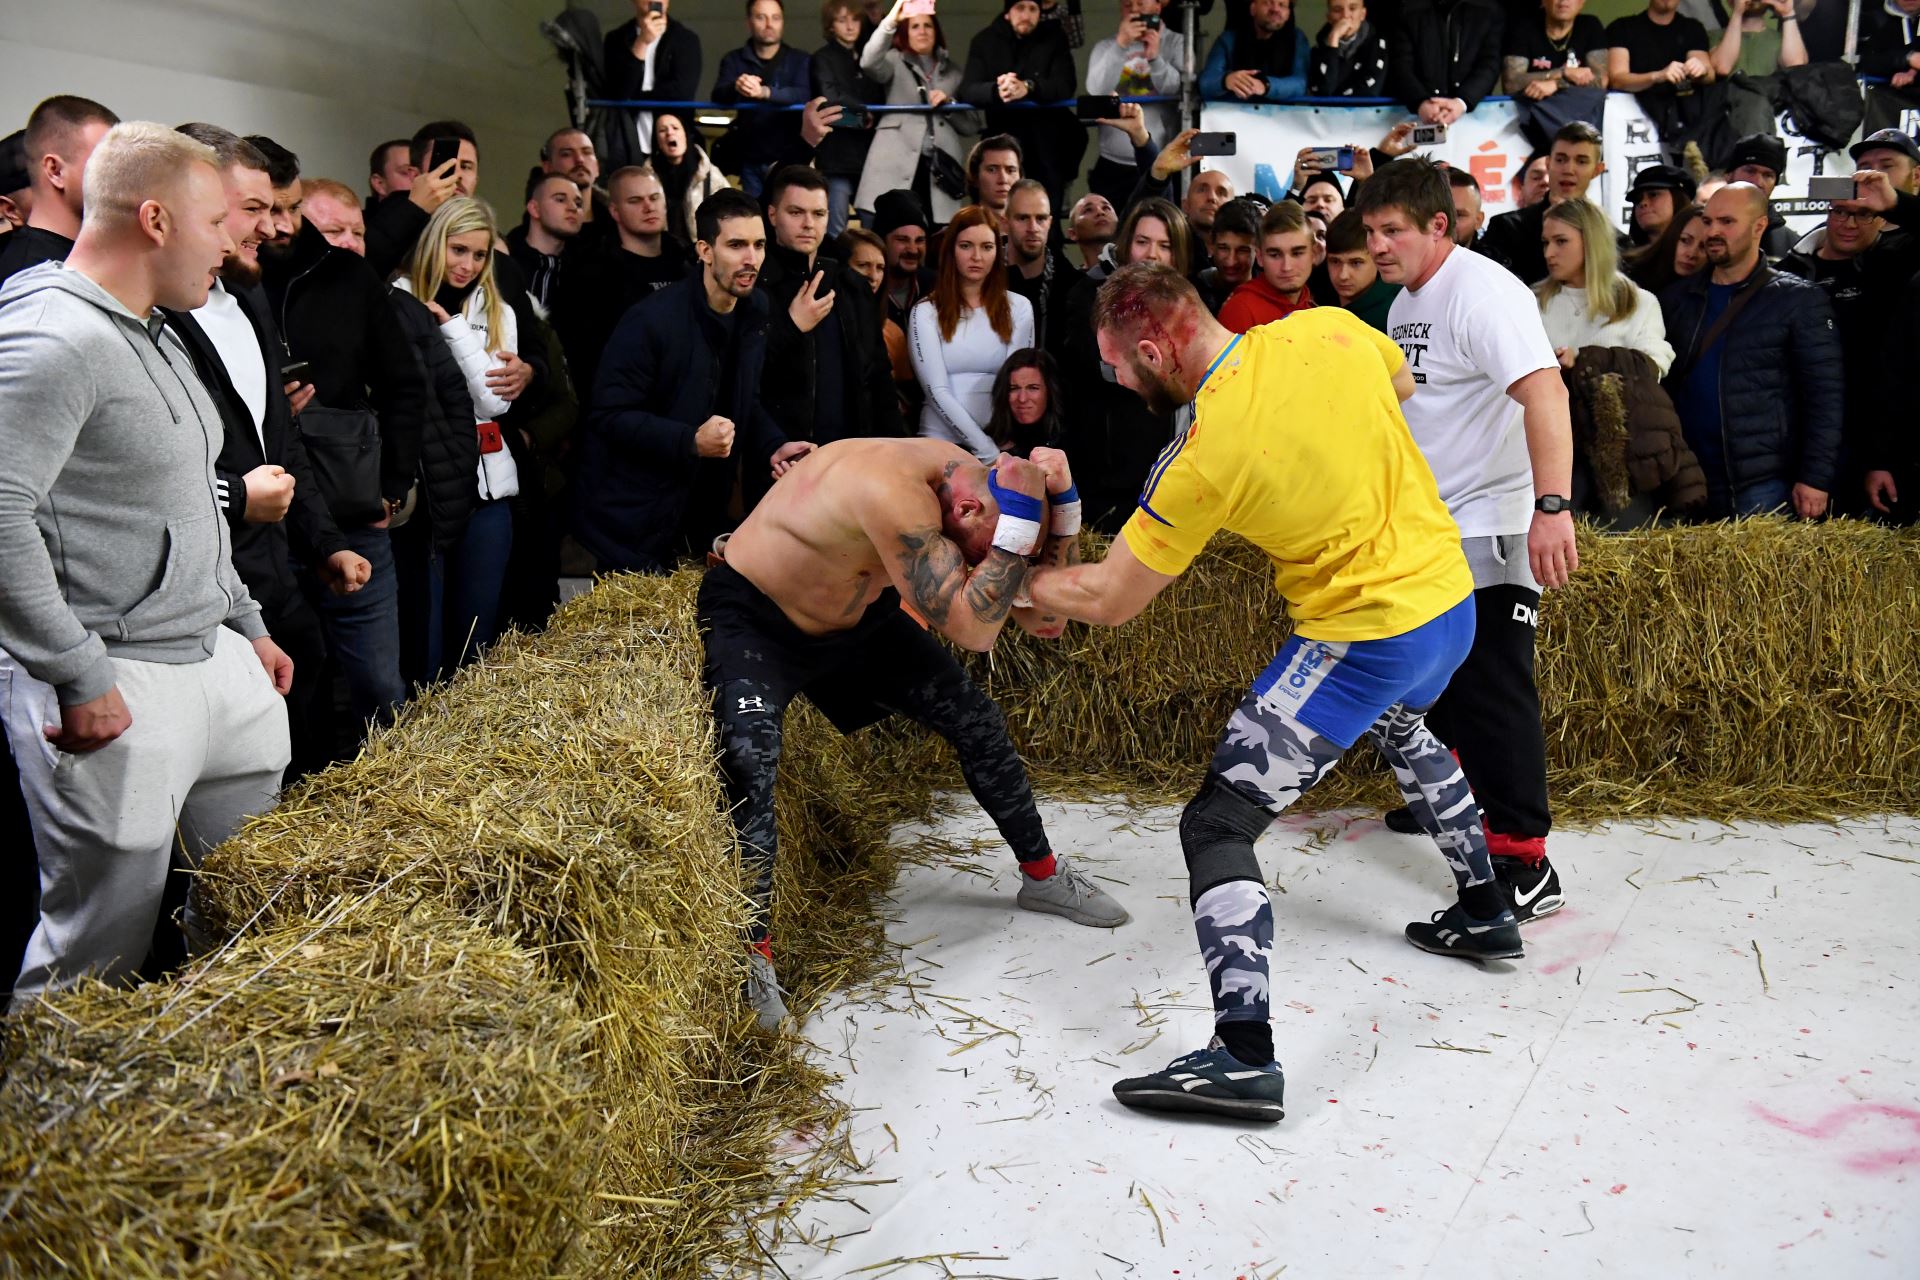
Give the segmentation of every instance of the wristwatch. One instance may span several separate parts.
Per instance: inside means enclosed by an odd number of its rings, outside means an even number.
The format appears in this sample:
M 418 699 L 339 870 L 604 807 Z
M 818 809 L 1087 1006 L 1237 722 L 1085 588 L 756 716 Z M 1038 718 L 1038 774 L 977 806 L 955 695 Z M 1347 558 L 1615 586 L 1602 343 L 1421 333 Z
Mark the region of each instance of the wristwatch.
M 1570 511 L 1571 507 L 1570 501 L 1563 495 L 1549 494 L 1538 497 L 1534 505 L 1535 510 L 1541 513 L 1552 515 Z

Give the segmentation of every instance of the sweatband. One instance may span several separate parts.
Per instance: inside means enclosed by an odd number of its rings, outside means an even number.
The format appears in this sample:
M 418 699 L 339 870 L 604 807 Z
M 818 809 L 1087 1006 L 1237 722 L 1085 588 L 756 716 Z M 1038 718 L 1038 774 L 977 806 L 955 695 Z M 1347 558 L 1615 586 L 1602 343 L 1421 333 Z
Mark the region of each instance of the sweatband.
M 1032 554 L 1040 543 L 1045 512 L 1041 500 L 1001 487 L 990 469 L 987 478 L 988 488 L 998 504 L 1000 511 L 991 546 L 1025 558 Z
M 1070 485 L 1068 489 L 1059 494 L 1048 495 L 1052 510 L 1052 518 L 1048 534 L 1053 537 L 1069 537 L 1078 535 L 1082 524 L 1082 506 L 1076 485 Z

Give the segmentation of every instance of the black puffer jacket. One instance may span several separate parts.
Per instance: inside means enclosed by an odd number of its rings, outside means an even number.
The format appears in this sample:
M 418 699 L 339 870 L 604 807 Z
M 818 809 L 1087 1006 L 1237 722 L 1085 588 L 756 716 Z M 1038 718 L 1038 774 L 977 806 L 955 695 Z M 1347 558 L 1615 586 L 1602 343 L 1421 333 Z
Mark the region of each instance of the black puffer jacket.
M 400 325 L 417 355 L 428 392 L 420 449 L 420 489 L 412 520 L 429 520 L 435 549 L 445 553 L 458 543 L 478 502 L 476 475 L 479 455 L 475 411 L 461 370 L 430 311 L 407 291 L 389 287 L 389 297 Z
M 1388 40 L 1387 94 L 1415 110 L 1429 97 L 1459 97 L 1470 111 L 1493 90 L 1499 78 L 1504 20 L 1502 10 L 1485 0 L 1411 0 L 1403 11 L 1398 28 Z
M 1831 494 L 1838 475 L 1845 391 L 1843 355 L 1830 302 L 1818 286 L 1760 265 L 1769 276 L 1721 338 L 1720 399 L 1726 475 L 1718 478 L 1735 490 L 1783 476 Z M 1661 296 L 1668 340 L 1679 356 L 1666 383 L 1679 404 L 1681 384 L 1702 330 L 1711 271 L 1702 271 L 1669 287 Z

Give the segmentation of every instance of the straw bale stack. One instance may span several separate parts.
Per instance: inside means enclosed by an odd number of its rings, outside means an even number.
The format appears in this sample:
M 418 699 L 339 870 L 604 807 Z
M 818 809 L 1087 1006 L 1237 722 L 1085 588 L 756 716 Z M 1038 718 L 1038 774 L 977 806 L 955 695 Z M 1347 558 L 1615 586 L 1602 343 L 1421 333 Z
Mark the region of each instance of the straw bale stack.
M 542 977 L 534 959 L 487 930 L 427 907 L 406 913 L 364 899 L 321 918 L 250 936 L 177 981 L 126 991 L 91 985 L 7 1022 L 6 1119 L 0 1137 L 0 1271 L 10 1275 L 240 1279 L 317 1276 L 522 1278 L 594 1269 L 582 1250 L 580 1186 L 592 1184 L 604 1144 L 605 1121 L 588 1105 L 590 1032 L 569 998 Z
M 1788 820 L 1920 808 L 1920 534 L 1851 521 L 1809 524 L 1770 519 L 1623 534 L 1580 533 L 1581 568 L 1569 588 L 1548 594 L 1540 611 L 1539 669 L 1556 812 L 1570 822 L 1657 815 Z M 1118 630 L 1073 627 L 1059 643 L 1010 634 L 973 667 L 1000 703 L 1027 758 L 1051 788 L 1149 790 L 1183 799 L 1198 785 L 1226 716 L 1289 630 L 1264 557 L 1241 539 L 1222 538 L 1136 621 Z M 1311 808 L 1398 802 L 1372 752 L 1363 748 L 1306 799 Z

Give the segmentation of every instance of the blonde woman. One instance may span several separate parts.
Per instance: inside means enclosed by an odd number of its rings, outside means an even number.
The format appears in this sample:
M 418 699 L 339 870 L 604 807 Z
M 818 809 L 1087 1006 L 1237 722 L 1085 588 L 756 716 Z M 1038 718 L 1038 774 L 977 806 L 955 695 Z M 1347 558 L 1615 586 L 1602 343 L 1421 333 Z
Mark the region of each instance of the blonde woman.
M 430 650 L 444 656 L 434 665 L 441 675 L 451 672 L 498 635 L 500 603 L 514 534 L 510 499 L 519 493 L 519 472 L 501 420 L 512 407 L 488 381 L 489 373 L 505 366 L 518 347 L 516 318 L 495 284 L 492 259 L 502 241 L 488 205 L 472 197 L 456 197 L 439 206 L 418 240 L 408 272 L 395 284 L 421 300 L 432 314 L 466 382 L 477 420 L 479 503 L 459 543 L 448 552 L 430 582 L 444 627 L 429 639 Z
M 1587 347 L 1620 347 L 1640 351 L 1652 361 L 1663 378 L 1675 355 L 1665 336 L 1665 321 L 1657 299 L 1619 273 L 1615 236 L 1600 208 L 1582 197 L 1561 202 L 1546 211 L 1541 242 L 1549 276 L 1534 287 L 1544 326 L 1563 368 L 1572 368 L 1580 350 Z
M 1674 361 L 1662 311 L 1654 296 L 1619 274 L 1615 235 L 1598 206 L 1584 199 L 1570 199 L 1550 208 L 1543 219 L 1542 245 L 1549 276 L 1535 287 L 1545 329 L 1566 374 L 1574 432 L 1575 462 L 1571 497 L 1576 510 L 1597 516 L 1617 529 L 1645 524 L 1661 509 L 1678 512 L 1697 506 L 1706 496 L 1704 476 L 1686 441 L 1671 400 L 1660 382 Z

